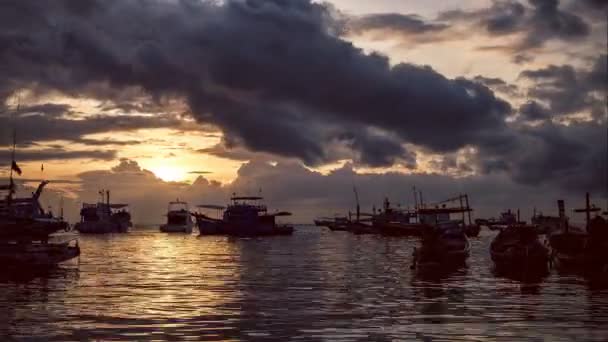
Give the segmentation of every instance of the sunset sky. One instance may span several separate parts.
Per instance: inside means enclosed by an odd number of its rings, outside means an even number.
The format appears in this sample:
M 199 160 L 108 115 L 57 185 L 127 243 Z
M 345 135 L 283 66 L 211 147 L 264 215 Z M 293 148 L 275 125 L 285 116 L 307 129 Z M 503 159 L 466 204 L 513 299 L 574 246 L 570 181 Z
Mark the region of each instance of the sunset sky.
M 193 203 L 225 203 L 232 192 L 256 194 L 261 190 L 273 208 L 293 210 L 299 222 L 353 207 L 352 186 L 358 186 L 366 208 L 388 196 L 402 205 L 412 205 L 411 186 L 423 189 L 430 201 L 469 191 L 479 215 L 496 215 L 498 210 L 519 206 L 529 214 L 534 206 L 553 212 L 557 197 L 581 203 L 586 190 L 603 206 L 606 195 L 607 121 L 607 2 L 599 0 L 444 0 L 336 0 L 324 2 L 303 0 L 260 0 L 38 1 L 8 0 L 0 1 L 0 149 L 1 177 L 7 177 L 13 126 L 17 132 L 17 159 L 24 172 L 21 180 L 54 179 L 48 202 L 56 208 L 57 196 L 65 196 L 73 220 L 81 201 L 94 201 L 99 188 L 112 189 L 114 201 L 131 203 L 136 223 L 159 223 L 167 201 L 180 197 Z

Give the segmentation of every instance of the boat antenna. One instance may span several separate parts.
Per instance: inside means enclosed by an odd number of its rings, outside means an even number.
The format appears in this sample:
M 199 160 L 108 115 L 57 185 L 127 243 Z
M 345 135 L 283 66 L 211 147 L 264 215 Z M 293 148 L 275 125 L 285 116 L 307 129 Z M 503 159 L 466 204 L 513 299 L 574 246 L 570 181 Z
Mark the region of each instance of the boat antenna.
M 9 197 L 10 199 L 15 192 L 15 186 L 13 177 L 13 173 L 16 172 L 20 175 L 21 171 L 16 162 L 16 143 L 17 139 L 16 134 L 16 125 L 15 112 L 19 112 L 20 108 L 20 98 L 18 95 L 17 100 L 17 110 L 12 113 L 13 129 L 12 136 L 13 140 L 11 154 L 11 163 L 9 177 Z
M 354 195 L 355 193 L 356 205 L 356 216 L 357 222 L 359 222 L 360 216 L 360 209 L 359 198 L 356 186 L 353 185 Z
M 413 189 L 414 199 L 414 205 L 415 205 L 414 207 L 416 211 L 418 208 L 418 203 L 416 187 L 414 186 L 411 188 Z

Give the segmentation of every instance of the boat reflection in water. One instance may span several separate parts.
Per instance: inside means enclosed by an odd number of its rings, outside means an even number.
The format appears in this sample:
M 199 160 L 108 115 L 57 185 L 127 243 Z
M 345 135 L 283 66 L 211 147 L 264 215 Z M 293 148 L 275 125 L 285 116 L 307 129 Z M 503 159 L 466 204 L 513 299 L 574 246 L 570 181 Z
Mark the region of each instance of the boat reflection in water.
M 225 208 L 222 219 L 216 219 L 200 213 L 192 214 L 195 216 L 200 235 L 221 235 L 246 236 L 292 235 L 294 228 L 291 226 L 278 224 L 275 218 L 283 216 L 291 216 L 290 212 L 283 212 L 269 213 L 266 206 L 260 203 L 263 199 L 262 197 L 249 196 L 243 197 L 234 196 L 230 199 L 232 203 Z M 223 210 L 222 206 L 204 205 L 200 205 L 198 208 Z

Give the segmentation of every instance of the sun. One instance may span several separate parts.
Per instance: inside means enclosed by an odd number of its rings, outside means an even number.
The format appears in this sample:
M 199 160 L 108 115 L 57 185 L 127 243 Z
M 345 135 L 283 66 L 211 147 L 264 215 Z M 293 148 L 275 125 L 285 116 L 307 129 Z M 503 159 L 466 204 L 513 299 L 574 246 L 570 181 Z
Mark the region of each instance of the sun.
M 182 169 L 178 167 L 164 166 L 153 168 L 151 170 L 157 177 L 166 182 L 170 182 L 183 181 L 186 177 L 186 172 Z

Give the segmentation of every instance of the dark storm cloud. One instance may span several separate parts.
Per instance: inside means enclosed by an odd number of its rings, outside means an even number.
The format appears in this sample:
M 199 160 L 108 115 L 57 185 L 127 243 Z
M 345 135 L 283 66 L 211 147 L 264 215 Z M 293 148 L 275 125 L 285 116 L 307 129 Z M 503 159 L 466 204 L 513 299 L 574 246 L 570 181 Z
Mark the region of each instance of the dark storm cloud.
M 591 27 L 584 17 L 579 16 L 575 10 L 570 11 L 561 9 L 559 0 L 528 0 L 529 6 L 525 6 L 522 2 L 510 0 L 493 0 L 491 7 L 470 11 L 454 10 L 440 14 L 439 19 L 453 24 L 472 24 L 473 31 L 479 27 L 484 28 L 489 35 L 499 37 L 504 35 L 517 34 L 523 35 L 522 39 L 511 45 L 505 45 L 486 47 L 482 49 L 492 49 L 503 50 L 521 55 L 524 51 L 541 47 L 550 40 L 570 42 L 575 42 L 588 36 L 591 32 Z
M 598 56 L 589 68 L 577 69 L 570 65 L 551 65 L 537 70 L 524 70 L 519 77 L 531 80 L 536 84 L 530 90 L 528 95 L 548 103 L 551 111 L 555 115 L 562 115 L 575 113 L 583 111 L 588 112 L 598 111 L 599 118 L 605 107 L 605 93 L 608 87 L 607 55 L 603 54 Z
M 167 2 L 155 1 L 96 2 L 92 10 L 75 10 L 64 2 L 6 1 L 1 3 L 0 67 L 6 76 L 1 88 L 35 84 L 39 87 L 77 93 L 79 89 L 89 89 L 93 83 L 106 83 L 115 88 L 138 86 L 154 96 L 186 96 L 197 121 L 218 125 L 228 136 L 234 136 L 249 149 L 300 158 L 310 165 L 330 161 L 333 154 L 324 147 L 337 136 L 353 133 L 341 128 L 346 122 L 384 130 L 402 140 L 440 151 L 454 150 L 465 145 L 484 143 L 485 131 L 505 131 L 504 118 L 512 109 L 484 86 L 462 79 L 450 80 L 428 67 L 401 64 L 391 67 L 386 57 L 366 54 L 335 35 L 340 29 L 340 21 L 334 20 L 327 6 L 303 0 L 285 1 L 265 1 L 252 0 L 215 3 L 188 1 Z M 378 151 L 375 147 L 360 143 L 352 145 L 363 161 L 386 162 L 402 157 L 403 150 L 395 146 L 393 155 L 378 158 L 368 153 Z M 362 142 L 378 143 L 370 139 L 360 138 Z
M 535 101 L 531 101 L 524 104 L 519 108 L 519 112 L 522 117 L 527 120 L 543 120 L 551 118 L 551 114 L 548 108 L 547 108 Z
M 486 146 L 480 147 L 480 159 L 475 162 L 487 174 L 505 172 L 511 175 L 516 182 L 533 186 L 538 185 L 549 185 L 571 191 L 594 191 L 606 184 L 606 131 L 605 122 L 583 121 L 576 121 L 565 124 L 558 124 L 545 119 L 538 125 L 521 127 L 517 134 L 514 145 L 506 149 L 490 148 Z
M 134 142 L 126 141 L 89 139 L 82 137 L 89 134 L 104 133 L 115 131 L 129 131 L 146 128 L 184 128 L 181 120 L 173 116 L 167 115 L 159 115 L 152 117 L 147 116 L 123 115 L 119 116 L 113 115 L 94 115 L 81 119 L 66 117 L 71 112 L 62 110 L 70 108 L 64 105 L 50 105 L 46 105 L 23 108 L 13 115 L 14 111 L 7 111 L 0 115 L 0 126 L 2 130 L 0 134 L 0 145 L 8 145 L 12 140 L 11 129 L 16 129 L 18 141 L 21 144 L 58 140 L 68 140 L 87 145 L 97 146 L 104 145 L 120 145 L 131 144 Z

